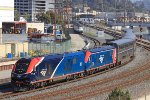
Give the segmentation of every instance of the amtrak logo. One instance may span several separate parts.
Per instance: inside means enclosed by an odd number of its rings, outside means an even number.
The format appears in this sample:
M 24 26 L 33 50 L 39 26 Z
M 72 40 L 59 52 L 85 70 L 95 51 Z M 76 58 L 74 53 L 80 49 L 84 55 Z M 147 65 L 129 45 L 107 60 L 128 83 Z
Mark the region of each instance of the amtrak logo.
M 103 63 L 104 57 L 104 55 L 100 55 L 100 58 L 99 59 L 101 63 Z
M 47 71 L 47 69 L 42 69 L 42 71 L 40 73 L 43 75 L 41 76 L 45 76 Z

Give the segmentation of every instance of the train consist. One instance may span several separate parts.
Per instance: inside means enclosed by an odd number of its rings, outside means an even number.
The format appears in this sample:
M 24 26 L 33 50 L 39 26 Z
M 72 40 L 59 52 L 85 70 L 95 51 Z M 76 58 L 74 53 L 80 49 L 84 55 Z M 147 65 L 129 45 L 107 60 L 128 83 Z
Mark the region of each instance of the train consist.
M 78 22 L 74 22 L 73 25 L 73 30 L 78 33 L 83 33 L 83 26 Z
M 57 82 L 61 80 L 68 80 L 86 76 L 97 72 L 123 64 L 129 61 L 134 57 L 135 45 L 135 37 L 133 34 L 131 29 L 127 29 L 122 39 L 116 40 L 109 43 L 109 45 L 94 48 L 90 49 L 77 51 L 75 52 L 71 52 L 60 54 L 54 54 L 37 57 L 29 58 L 22 58 L 16 62 L 11 74 L 11 82 L 13 86 L 14 91 L 20 91 L 32 89 L 43 86 L 52 84 L 53 82 Z

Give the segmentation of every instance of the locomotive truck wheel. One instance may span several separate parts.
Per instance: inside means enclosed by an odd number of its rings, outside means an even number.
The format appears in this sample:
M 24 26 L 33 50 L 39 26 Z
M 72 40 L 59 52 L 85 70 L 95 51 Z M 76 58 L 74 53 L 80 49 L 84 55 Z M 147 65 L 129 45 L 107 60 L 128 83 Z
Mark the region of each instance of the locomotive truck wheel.
M 37 87 L 34 85 L 35 84 L 31 85 L 31 90 L 35 89 Z
M 73 79 L 77 79 L 77 76 L 75 75 L 73 75 Z
M 84 77 L 84 73 L 81 73 L 81 77 Z
M 67 75 L 65 80 L 67 81 L 70 81 L 69 75 L 68 77 Z

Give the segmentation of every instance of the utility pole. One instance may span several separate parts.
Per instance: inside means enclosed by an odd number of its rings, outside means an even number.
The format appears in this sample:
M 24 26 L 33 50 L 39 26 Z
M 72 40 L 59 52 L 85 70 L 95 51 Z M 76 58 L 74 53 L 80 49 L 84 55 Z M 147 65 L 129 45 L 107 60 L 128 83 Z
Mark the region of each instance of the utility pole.
M 54 14 L 55 12 L 54 21 L 54 29 L 53 33 L 55 36 L 56 30 L 56 0 L 54 0 L 55 4 L 54 2 Z
M 126 0 L 124 0 L 124 28 L 126 25 L 125 19 L 126 17 Z

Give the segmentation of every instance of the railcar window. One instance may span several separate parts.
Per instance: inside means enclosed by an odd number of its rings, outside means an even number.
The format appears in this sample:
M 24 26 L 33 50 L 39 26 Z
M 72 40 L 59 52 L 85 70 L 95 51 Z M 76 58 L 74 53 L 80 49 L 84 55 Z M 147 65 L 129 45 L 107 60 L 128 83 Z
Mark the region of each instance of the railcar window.
M 71 71 L 72 67 L 71 69 L 72 65 L 72 60 L 70 59 L 68 59 L 67 62 L 64 62 L 64 70 L 69 71 Z

